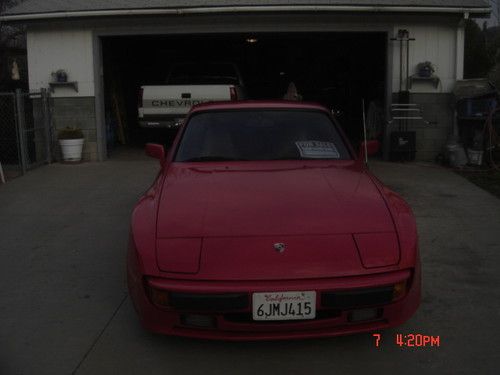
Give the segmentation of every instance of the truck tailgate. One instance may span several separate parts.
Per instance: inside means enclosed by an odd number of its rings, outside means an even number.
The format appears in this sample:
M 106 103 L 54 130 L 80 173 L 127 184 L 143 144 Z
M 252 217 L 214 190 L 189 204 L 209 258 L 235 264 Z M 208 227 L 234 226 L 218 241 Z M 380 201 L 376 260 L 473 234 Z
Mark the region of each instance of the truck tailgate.
M 231 99 L 230 89 L 232 85 L 165 85 L 161 86 L 143 86 L 143 110 L 144 114 L 153 115 L 183 115 L 187 114 L 192 106 L 201 103 L 211 101 L 225 101 Z

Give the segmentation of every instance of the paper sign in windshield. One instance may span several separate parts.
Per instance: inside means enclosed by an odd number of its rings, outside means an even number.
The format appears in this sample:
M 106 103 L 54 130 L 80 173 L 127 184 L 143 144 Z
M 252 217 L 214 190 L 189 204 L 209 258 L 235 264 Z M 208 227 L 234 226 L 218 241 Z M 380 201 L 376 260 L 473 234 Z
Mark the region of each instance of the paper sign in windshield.
M 295 143 L 299 150 L 301 157 L 306 158 L 329 159 L 339 159 L 340 155 L 334 143 L 329 142 L 313 141 L 299 141 Z

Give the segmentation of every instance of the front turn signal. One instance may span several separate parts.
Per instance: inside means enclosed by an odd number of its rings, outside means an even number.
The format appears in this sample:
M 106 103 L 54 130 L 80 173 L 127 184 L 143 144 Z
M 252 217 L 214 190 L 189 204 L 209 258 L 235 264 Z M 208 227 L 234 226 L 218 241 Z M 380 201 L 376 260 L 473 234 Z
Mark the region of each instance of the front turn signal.
M 406 294 L 407 288 L 407 281 L 403 281 L 394 285 L 393 294 L 393 301 L 397 300 L 401 298 Z
M 166 290 L 158 289 L 151 287 L 149 287 L 149 296 L 152 303 L 160 307 L 168 307 L 169 303 L 168 293 Z

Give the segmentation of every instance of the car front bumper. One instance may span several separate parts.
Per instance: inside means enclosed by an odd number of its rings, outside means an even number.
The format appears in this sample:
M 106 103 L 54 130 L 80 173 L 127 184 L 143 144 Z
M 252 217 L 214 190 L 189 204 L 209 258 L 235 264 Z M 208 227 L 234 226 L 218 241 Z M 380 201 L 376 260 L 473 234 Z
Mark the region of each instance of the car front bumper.
M 162 334 L 198 338 L 240 341 L 249 340 L 297 339 L 343 335 L 379 330 L 402 324 L 412 316 L 420 304 L 421 285 L 420 278 L 420 268 L 418 264 L 414 269 L 366 276 L 311 280 L 222 282 L 210 281 L 195 281 L 154 278 L 146 278 L 132 274 L 135 270 L 129 266 L 129 290 L 135 308 L 144 327 L 151 331 Z M 251 294 L 257 292 L 311 291 L 317 291 L 317 318 L 312 320 L 265 322 L 252 321 Z M 219 295 L 230 294 L 247 295 L 248 303 L 243 306 L 236 306 L 234 310 L 228 309 L 217 311 L 212 309 L 188 307 L 159 307 L 152 303 L 148 291 L 151 287 L 175 293 L 182 293 L 190 295 Z M 355 291 L 392 285 L 405 279 L 409 280 L 406 294 L 398 300 L 381 303 L 374 302 L 367 305 L 349 306 L 339 308 L 323 306 L 325 300 L 321 297 L 326 293 Z M 370 309 L 376 311 L 376 316 L 365 320 L 353 321 L 353 313 Z M 212 322 L 210 327 L 193 326 L 189 321 L 189 317 L 204 317 Z

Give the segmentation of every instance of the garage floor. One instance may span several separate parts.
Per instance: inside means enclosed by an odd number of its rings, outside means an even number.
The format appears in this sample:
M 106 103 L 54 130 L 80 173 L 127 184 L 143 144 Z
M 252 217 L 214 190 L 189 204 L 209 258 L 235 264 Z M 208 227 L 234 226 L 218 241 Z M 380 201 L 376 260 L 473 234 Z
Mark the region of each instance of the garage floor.
M 418 218 L 423 266 L 424 294 L 422 306 L 413 319 L 403 326 L 382 332 L 381 348 L 376 348 L 371 334 L 327 339 L 292 342 L 245 343 L 210 342 L 157 336 L 141 330 L 127 294 L 125 279 L 125 253 L 130 212 L 137 198 L 152 180 L 157 169 L 155 161 L 140 158 L 71 166 L 56 164 L 41 168 L 0 187 L 0 374 L 134 374 L 151 373 L 174 374 L 261 374 L 268 373 L 297 374 L 314 373 L 335 374 L 343 373 L 468 374 L 498 374 L 500 338 L 498 321 L 500 317 L 500 201 L 449 171 L 431 165 L 374 163 L 373 169 L 380 178 L 409 200 Z M 394 343 L 397 332 L 440 336 L 441 347 L 401 348 Z

